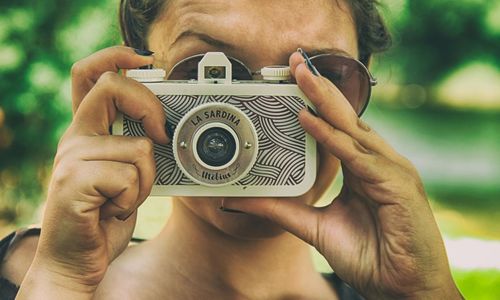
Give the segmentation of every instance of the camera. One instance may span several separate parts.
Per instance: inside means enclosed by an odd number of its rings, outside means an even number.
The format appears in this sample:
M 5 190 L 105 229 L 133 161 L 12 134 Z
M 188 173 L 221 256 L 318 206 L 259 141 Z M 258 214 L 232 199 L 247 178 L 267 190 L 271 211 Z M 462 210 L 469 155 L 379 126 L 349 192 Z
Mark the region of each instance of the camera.
M 317 157 L 315 140 L 303 130 L 298 120 L 299 110 L 312 105 L 296 84 L 291 83 L 287 65 L 262 68 L 259 80 L 233 80 L 233 65 L 226 55 L 220 52 L 209 52 L 202 57 L 197 66 L 197 77 L 180 80 L 165 80 L 166 72 L 160 69 L 147 69 L 127 70 L 127 76 L 141 82 L 155 94 L 161 102 L 168 121 L 166 127 L 174 134 L 170 145 L 155 145 L 156 177 L 151 195 L 178 196 L 271 197 L 290 197 L 302 195 L 310 189 L 316 180 Z M 112 127 L 113 135 L 138 136 L 146 135 L 141 122 L 119 113 Z

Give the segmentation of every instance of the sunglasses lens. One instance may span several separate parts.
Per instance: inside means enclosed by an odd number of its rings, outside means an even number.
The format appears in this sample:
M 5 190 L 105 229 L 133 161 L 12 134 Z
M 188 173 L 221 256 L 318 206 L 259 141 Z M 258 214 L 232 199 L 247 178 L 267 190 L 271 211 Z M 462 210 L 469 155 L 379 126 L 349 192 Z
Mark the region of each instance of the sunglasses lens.
M 330 80 L 343 94 L 349 102 L 357 114 L 361 115 L 366 107 L 370 96 L 371 87 L 369 74 L 365 68 L 356 60 L 341 56 L 333 55 L 322 55 L 311 58 L 311 60 L 322 76 Z
M 241 81 L 242 80 L 251 80 L 253 79 L 251 70 L 242 62 L 236 59 L 229 57 L 228 57 L 232 65 L 232 70 L 233 74 L 232 79 Z
M 198 64 L 204 56 L 202 55 L 194 55 L 196 56 L 189 57 L 177 63 L 171 70 L 167 77 L 168 80 L 189 80 L 198 78 Z
M 176 64 L 172 69 L 167 77 L 168 80 L 190 80 L 192 79 L 197 80 L 198 76 L 198 65 L 201 60 L 204 56 L 204 54 L 199 54 L 185 59 Z M 233 58 L 227 57 L 231 63 L 232 67 L 232 80 L 252 80 L 252 75 L 250 70 L 240 61 Z

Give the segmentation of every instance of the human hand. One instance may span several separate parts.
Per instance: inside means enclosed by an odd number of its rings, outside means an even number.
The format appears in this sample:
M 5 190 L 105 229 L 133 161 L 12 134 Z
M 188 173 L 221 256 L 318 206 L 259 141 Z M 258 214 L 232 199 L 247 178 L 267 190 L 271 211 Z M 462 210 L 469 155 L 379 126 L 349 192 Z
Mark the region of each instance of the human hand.
M 142 120 L 147 135 L 158 144 L 165 144 L 169 141 L 164 129 L 165 117 L 161 104 L 154 94 L 140 83 L 117 74 L 118 68 L 134 68 L 152 63 L 154 58 L 137 55 L 132 49 L 124 47 L 114 47 L 103 50 L 76 64 L 73 70 L 74 119 L 59 144 L 49 188 L 39 244 L 35 258 L 28 274 L 26 284 L 34 285 L 44 277 L 46 281 L 54 281 L 58 287 L 68 287 L 91 294 L 103 278 L 110 262 L 123 252 L 130 240 L 136 222 L 136 211 L 150 193 L 155 175 L 155 166 L 152 141 L 146 137 L 109 136 L 109 130 L 118 110 L 137 120 Z M 21 290 L 29 290 L 24 281 Z
M 400 155 L 366 124 L 360 120 L 341 92 L 326 78 L 314 76 L 308 69 L 301 54 L 295 53 L 290 57 L 290 66 L 298 85 L 319 111 L 320 118 L 305 110 L 300 113 L 299 118 L 303 128 L 318 141 L 322 151 L 327 151 L 341 161 L 344 177 L 344 184 L 341 192 L 331 204 L 321 209 L 292 201 L 273 199 L 232 199 L 224 204 L 225 208 L 257 215 L 272 220 L 316 248 L 327 260 L 338 276 L 368 298 L 381 299 L 442 298 L 447 299 L 461 299 L 460 295 L 452 279 L 442 239 L 426 197 L 422 183 L 414 166 L 405 158 Z

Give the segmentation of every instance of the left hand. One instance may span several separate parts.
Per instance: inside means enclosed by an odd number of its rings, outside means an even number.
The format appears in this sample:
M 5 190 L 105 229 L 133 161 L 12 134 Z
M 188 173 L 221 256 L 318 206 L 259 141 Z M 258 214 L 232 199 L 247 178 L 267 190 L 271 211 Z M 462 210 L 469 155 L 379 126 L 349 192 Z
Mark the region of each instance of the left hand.
M 316 117 L 305 110 L 300 113 L 299 118 L 304 129 L 316 139 L 320 145 L 343 163 L 344 185 L 341 192 L 331 204 L 321 209 L 292 201 L 273 199 L 236 199 L 225 202 L 225 207 L 264 217 L 278 223 L 285 229 L 315 247 L 327 260 L 338 276 L 355 288 L 367 298 L 409 298 L 426 298 L 461 299 L 460 295 L 452 279 L 443 242 L 426 197 L 422 183 L 414 166 L 405 158 L 400 155 L 366 124 L 360 120 L 341 92 L 326 78 L 314 76 L 307 68 L 301 55 L 295 52 L 290 59 L 290 66 L 298 85 L 319 111 L 320 117 Z

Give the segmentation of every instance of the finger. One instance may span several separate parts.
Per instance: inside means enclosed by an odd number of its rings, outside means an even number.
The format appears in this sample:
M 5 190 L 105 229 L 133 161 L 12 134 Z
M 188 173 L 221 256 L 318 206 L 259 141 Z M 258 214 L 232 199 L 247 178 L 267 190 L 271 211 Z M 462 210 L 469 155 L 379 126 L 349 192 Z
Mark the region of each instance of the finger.
M 126 220 L 136 209 L 141 204 L 138 199 L 139 193 L 139 183 L 140 179 L 138 171 L 134 165 L 115 162 L 104 161 L 94 162 L 87 162 L 99 169 L 99 181 L 96 180 L 93 186 L 96 191 L 103 197 L 107 199 L 100 208 L 100 219 L 102 220 L 115 217 L 121 220 Z
M 302 63 L 304 63 L 304 59 L 302 55 L 297 51 L 291 55 L 289 59 L 289 63 L 291 74 L 294 78 L 295 76 L 295 71 L 298 65 L 299 65 Z
M 356 114 L 354 110 L 347 100 L 339 90 L 324 77 L 313 75 L 304 62 L 300 62 L 295 69 L 295 75 L 298 85 L 308 97 L 320 113 L 325 120 L 333 124 L 338 128 L 346 127 L 348 125 L 354 126 Z
M 72 74 L 72 91 L 73 113 L 76 112 L 81 102 L 97 81 L 101 75 L 108 71 L 117 72 L 121 69 L 134 69 L 143 66 L 153 64 L 154 59 L 153 56 L 145 56 L 137 54 L 132 48 L 121 46 L 115 46 L 99 51 L 84 59 L 79 61 L 73 65 L 71 72 Z
M 78 145 L 73 145 L 72 149 L 69 149 L 65 152 L 79 151 L 79 158 L 88 161 L 112 161 L 132 164 L 137 168 L 139 175 L 139 190 L 138 199 L 139 205 L 143 203 L 150 194 L 155 179 L 156 171 L 156 167 L 154 157 L 154 147 L 152 142 L 148 138 L 142 137 L 108 136 L 93 136 L 85 139 L 81 139 Z M 85 149 L 84 153 L 77 148 Z
M 133 80 L 111 72 L 108 72 L 102 75 L 94 87 L 86 96 L 74 118 L 73 124 L 78 132 L 87 135 L 108 135 L 109 128 L 115 119 L 118 110 L 136 120 L 141 120 L 147 135 L 153 139 L 156 143 L 165 144 L 169 142 L 165 129 L 166 118 L 165 113 L 161 104 L 157 97 L 148 89 L 143 85 Z
M 303 61 L 296 66 L 295 73 L 298 86 L 300 87 L 325 120 L 340 129 L 346 129 L 355 125 L 355 119 L 356 115 L 352 107 L 338 89 L 332 84 L 333 87 L 330 87 L 327 79 L 313 75 Z
M 122 242 L 125 241 L 129 241 L 132 237 L 135 226 L 137 219 L 137 209 L 130 217 L 124 220 L 120 220 L 116 218 L 110 218 L 103 220 L 101 220 L 100 225 L 109 237 L 112 233 L 112 238 L 107 239 L 108 249 L 108 258 L 111 263 L 116 258 L 128 247 L 128 242 Z
M 383 171 L 378 169 L 379 166 L 374 162 L 381 156 L 366 148 L 357 141 L 347 134 L 339 129 L 335 128 L 320 118 L 313 115 L 306 110 L 302 110 L 299 114 L 299 120 L 303 128 L 307 132 L 316 140 L 343 163 L 351 172 L 369 182 L 379 182 L 386 179 L 381 177 Z
M 292 201 L 284 200 L 280 200 L 275 198 L 255 199 L 250 199 L 240 198 L 238 199 L 225 199 L 224 208 L 240 211 L 267 219 L 281 226 L 282 228 L 308 243 L 314 246 L 318 245 L 317 237 L 318 235 L 318 224 L 321 214 L 321 209 Z
M 408 170 L 406 166 L 365 148 L 354 139 L 342 131 L 331 126 L 323 120 L 310 114 L 307 110 L 302 110 L 299 115 L 299 119 L 302 125 L 307 132 L 335 156 L 341 160 L 344 177 L 349 183 L 350 187 L 360 194 L 364 195 L 380 204 L 394 204 L 401 200 L 399 191 L 410 191 L 415 190 L 409 194 L 424 193 L 417 188 L 421 186 L 418 175 Z M 351 180 L 351 174 L 355 176 L 357 180 Z
M 57 167 L 52 179 L 53 181 L 52 188 L 60 191 L 66 189 L 68 194 L 63 195 L 65 199 L 79 198 L 79 201 L 64 201 L 69 205 L 71 202 L 72 208 L 82 212 L 93 212 L 97 210 L 101 211 L 100 219 L 118 216 L 127 216 L 136 209 L 138 205 L 139 183 L 139 176 L 137 168 L 133 164 L 109 161 L 89 161 L 84 163 L 73 163 Z M 79 192 L 75 194 L 74 190 L 67 189 L 67 187 L 76 184 L 80 186 Z M 83 195 L 85 201 L 81 200 Z
M 364 122 L 359 118 L 350 104 L 338 88 L 327 79 L 322 77 L 318 77 L 312 74 L 304 63 L 300 62 L 295 69 L 295 74 L 298 85 L 316 108 L 322 118 L 330 124 L 348 134 L 360 142 L 360 144 L 376 152 L 392 156 L 398 155 L 390 145 Z

